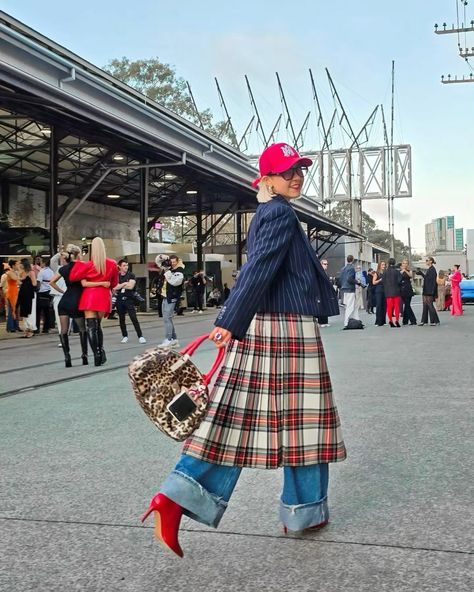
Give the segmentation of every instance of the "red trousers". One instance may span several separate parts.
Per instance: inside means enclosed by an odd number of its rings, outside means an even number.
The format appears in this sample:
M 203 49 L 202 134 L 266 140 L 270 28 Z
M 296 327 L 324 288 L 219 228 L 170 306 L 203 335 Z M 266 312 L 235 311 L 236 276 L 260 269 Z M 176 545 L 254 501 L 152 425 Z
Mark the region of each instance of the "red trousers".
M 386 305 L 387 317 L 390 323 L 394 317 L 397 322 L 399 321 L 400 313 L 400 296 L 394 297 L 386 297 Z

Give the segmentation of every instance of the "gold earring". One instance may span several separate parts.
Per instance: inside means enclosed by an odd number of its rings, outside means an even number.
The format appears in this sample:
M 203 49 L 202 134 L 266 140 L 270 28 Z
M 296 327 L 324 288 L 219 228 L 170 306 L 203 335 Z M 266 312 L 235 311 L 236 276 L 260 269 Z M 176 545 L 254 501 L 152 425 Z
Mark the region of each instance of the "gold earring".
M 270 195 L 276 195 L 276 193 L 274 189 L 274 186 L 270 185 L 271 186 L 267 186 L 269 191 Z

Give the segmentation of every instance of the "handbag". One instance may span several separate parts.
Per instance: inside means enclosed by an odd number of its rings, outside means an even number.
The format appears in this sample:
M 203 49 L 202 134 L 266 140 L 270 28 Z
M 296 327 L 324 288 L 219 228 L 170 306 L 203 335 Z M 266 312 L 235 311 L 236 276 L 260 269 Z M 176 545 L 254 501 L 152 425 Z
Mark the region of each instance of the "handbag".
M 202 374 L 190 358 L 200 345 L 209 338 L 207 334 L 196 339 L 180 352 L 157 347 L 146 351 L 133 359 L 129 366 L 128 373 L 136 399 L 145 413 L 158 429 L 175 440 L 182 441 L 189 437 L 199 426 L 206 414 L 209 398 L 208 385 L 219 367 L 225 355 L 225 348 L 219 348 L 212 367 L 207 374 Z

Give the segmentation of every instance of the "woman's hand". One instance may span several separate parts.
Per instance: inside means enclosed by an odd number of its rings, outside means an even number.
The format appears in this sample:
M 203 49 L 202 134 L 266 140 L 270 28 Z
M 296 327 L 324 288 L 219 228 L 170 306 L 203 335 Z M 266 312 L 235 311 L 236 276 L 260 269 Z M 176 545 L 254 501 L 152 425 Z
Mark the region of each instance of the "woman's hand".
M 225 347 L 229 342 L 232 337 L 231 332 L 223 328 L 215 327 L 209 336 L 209 339 L 213 341 L 218 348 Z

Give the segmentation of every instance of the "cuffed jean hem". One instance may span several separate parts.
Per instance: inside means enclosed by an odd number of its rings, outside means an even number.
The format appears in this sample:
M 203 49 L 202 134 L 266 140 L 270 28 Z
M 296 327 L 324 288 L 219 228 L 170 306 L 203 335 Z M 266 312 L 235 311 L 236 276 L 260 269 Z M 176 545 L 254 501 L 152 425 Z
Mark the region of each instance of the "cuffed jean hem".
M 280 499 L 280 520 L 289 530 L 297 532 L 325 522 L 329 522 L 329 511 L 326 497 L 320 501 L 306 504 L 294 505 L 286 505 Z
M 191 477 L 181 472 L 173 470 L 160 488 L 160 492 L 164 494 L 183 508 L 183 513 L 191 518 L 208 526 L 217 527 L 228 505 L 223 499 L 215 496 L 210 493 Z

